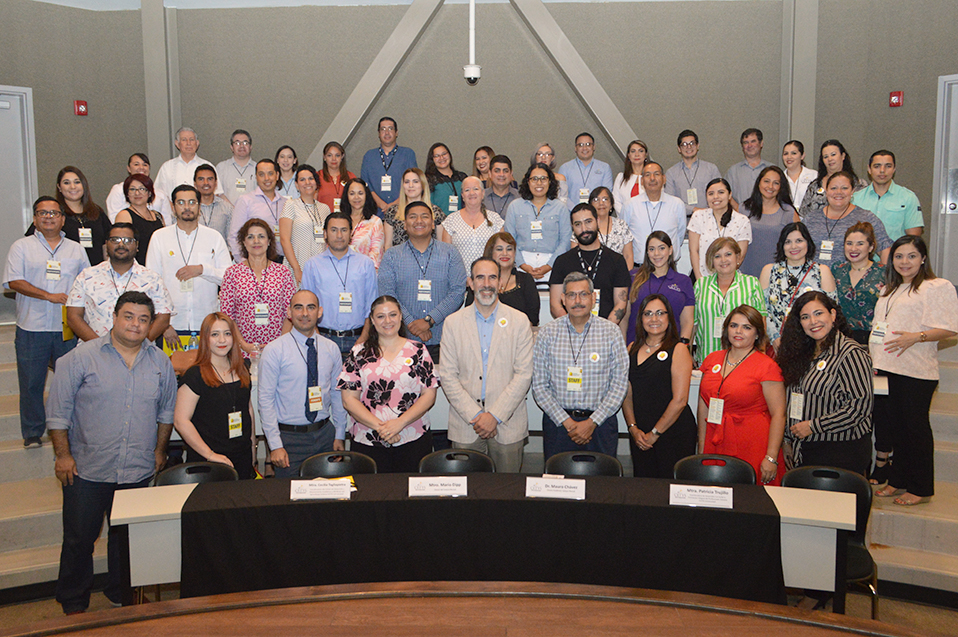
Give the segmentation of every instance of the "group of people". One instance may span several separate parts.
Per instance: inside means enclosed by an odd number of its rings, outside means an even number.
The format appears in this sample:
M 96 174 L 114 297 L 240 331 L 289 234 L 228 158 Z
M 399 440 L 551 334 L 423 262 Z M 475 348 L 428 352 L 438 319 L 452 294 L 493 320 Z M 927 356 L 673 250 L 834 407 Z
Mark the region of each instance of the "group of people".
M 83 611 L 89 602 L 92 546 L 115 489 L 141 486 L 163 465 L 174 426 L 185 442 L 187 459 L 224 463 L 253 478 L 253 413 L 258 413 L 276 476 L 293 477 L 310 454 L 352 448 L 375 458 L 380 471 L 415 472 L 421 459 L 439 445 L 428 417 L 440 385 L 449 403 L 448 442 L 491 455 L 499 471 L 520 472 L 528 433 L 527 394 L 541 407 L 544 456 L 568 450 L 592 450 L 616 456 L 620 407 L 628 429 L 635 476 L 671 477 L 674 462 L 695 452 L 728 454 L 748 460 L 763 483 L 776 484 L 788 465 L 825 464 L 869 475 L 903 506 L 923 502 L 933 494 L 933 443 L 927 414 L 938 377 L 936 341 L 958 334 L 958 298 L 952 283 L 934 277 L 927 258 L 917 197 L 894 182 L 895 157 L 879 150 L 869 160 L 870 185 L 859 180 L 843 147 L 834 139 L 822 144 L 817 172 L 804 168 L 804 147 L 794 139 L 784 146 L 782 169 L 762 160 L 762 131 L 747 129 L 741 136 L 744 159 L 725 174 L 699 157 L 699 137 L 689 129 L 678 135 L 679 162 L 665 170 L 639 139 L 629 144 L 621 174 L 594 157 L 595 139 L 586 132 L 575 137 L 575 158 L 559 166 L 551 144 L 537 145 L 518 184 L 511 159 L 485 146 L 475 152 L 472 176 L 455 169 L 449 146 L 433 143 L 422 172 L 411 149 L 399 146 L 396 120 L 381 119 L 378 146 L 364 155 L 359 179 L 347 169 L 344 147 L 327 143 L 321 171 L 297 162 L 295 150 L 283 145 L 273 159 L 251 160 L 252 136 L 242 129 L 232 133 L 230 158 L 214 166 L 199 157 L 197 133 L 184 127 L 175 136 L 179 156 L 163 165 L 153 183 L 146 155 L 131 155 L 127 178 L 111 192 L 105 212 L 93 203 L 83 172 L 69 165 L 58 175 L 56 196 L 37 199 L 31 227 L 9 252 L 3 285 L 17 292 L 17 352 L 24 447 L 38 447 L 48 429 L 64 494 L 64 541 L 58 597 L 66 612 Z M 196 350 L 178 385 L 169 358 L 169 353 Z M 873 397 L 872 370 L 888 376 L 889 395 Z M 696 414 L 688 405 L 694 369 L 702 372 Z M 550 320 L 540 327 L 540 290 L 548 291 Z M 49 364 L 57 367 L 46 407 L 43 389 Z M 871 468 L 873 422 L 877 462 Z

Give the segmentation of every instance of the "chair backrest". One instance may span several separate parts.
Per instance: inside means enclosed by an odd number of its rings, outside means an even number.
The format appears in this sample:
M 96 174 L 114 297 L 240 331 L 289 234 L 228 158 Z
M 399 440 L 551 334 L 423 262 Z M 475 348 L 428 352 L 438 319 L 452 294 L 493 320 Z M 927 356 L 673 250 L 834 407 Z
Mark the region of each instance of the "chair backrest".
M 419 464 L 419 473 L 424 474 L 458 473 L 495 472 L 495 464 L 492 458 L 480 452 L 466 449 L 446 449 L 434 452 L 424 457 Z
M 700 454 L 690 456 L 678 461 L 674 467 L 674 479 L 718 485 L 748 484 L 753 485 L 757 482 L 754 469 L 748 462 L 731 456 L 715 454 Z
M 866 530 L 871 508 L 873 492 L 870 484 L 864 476 L 844 469 L 824 466 L 804 466 L 790 470 L 783 476 L 782 483 L 783 487 L 800 488 L 850 493 L 856 495 L 856 528 L 854 533 L 850 535 L 849 541 L 859 545 L 864 546 Z
M 178 484 L 189 484 L 238 480 L 238 474 L 236 470 L 228 465 L 214 462 L 193 462 L 176 465 L 163 471 L 156 476 L 155 486 L 164 486 Z
M 545 473 L 552 474 L 559 474 L 569 476 L 605 476 L 620 477 L 624 474 L 622 466 L 617 458 L 598 452 L 576 451 L 558 453 L 549 458 L 545 465 Z
M 342 477 L 360 474 L 377 474 L 377 466 L 374 459 L 364 454 L 354 451 L 334 451 L 317 454 L 308 458 L 301 464 L 299 474 L 303 478 L 314 478 L 318 477 L 331 478 Z

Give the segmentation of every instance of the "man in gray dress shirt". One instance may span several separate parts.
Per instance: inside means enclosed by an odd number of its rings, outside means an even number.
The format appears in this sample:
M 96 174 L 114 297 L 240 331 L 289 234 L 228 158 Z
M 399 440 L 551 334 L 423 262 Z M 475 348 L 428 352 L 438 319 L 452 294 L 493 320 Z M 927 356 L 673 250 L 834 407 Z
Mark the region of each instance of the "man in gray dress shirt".
M 194 185 L 200 197 L 199 207 L 200 205 L 199 220 L 200 224 L 212 228 L 218 232 L 229 245 L 229 232 L 233 209 L 233 204 L 221 195 L 217 195 L 218 177 L 215 168 L 207 163 L 198 167 L 194 173 Z
M 251 159 L 251 136 L 246 130 L 238 129 L 232 133 L 230 140 L 231 157 L 217 164 L 215 170 L 222 182 L 222 188 L 224 195 L 234 206 L 239 197 L 254 190 L 256 186 L 255 172 L 255 163 Z
M 518 189 L 513 186 L 514 180 L 512 163 L 509 157 L 502 155 L 495 155 L 490 162 L 491 185 L 484 190 L 484 203 L 487 209 L 495 211 L 502 219 L 506 218 L 507 210 L 510 204 L 520 197 Z
M 177 383 L 169 358 L 146 338 L 156 317 L 153 301 L 144 292 L 123 292 L 115 306 L 112 330 L 103 336 L 79 345 L 59 361 L 46 406 L 47 424 L 55 455 L 55 473 L 62 485 L 63 505 L 63 538 L 56 598 L 66 614 L 82 613 L 88 608 L 93 580 L 93 550 L 105 517 L 109 513 L 116 490 L 143 487 L 165 465 L 167 445 L 171 434 Z M 108 547 L 109 579 L 104 593 L 115 606 L 122 602 L 121 581 L 122 547 L 111 526 Z
M 667 170 L 666 175 L 666 193 L 682 200 L 686 209 L 686 216 L 690 217 L 694 209 L 708 207 L 706 199 L 706 186 L 713 179 L 722 177 L 716 165 L 706 161 L 698 159 L 699 148 L 699 138 L 695 132 L 687 129 L 682 131 L 677 137 L 678 151 L 682 159 Z
M 741 134 L 740 141 L 745 159 L 729 168 L 726 175 L 726 180 L 730 183 L 733 205 L 737 211 L 745 213 L 739 208 L 743 202 L 751 196 L 755 182 L 759 174 L 763 169 L 772 164 L 762 159 L 761 155 L 763 147 L 763 132 L 756 128 L 748 128 Z

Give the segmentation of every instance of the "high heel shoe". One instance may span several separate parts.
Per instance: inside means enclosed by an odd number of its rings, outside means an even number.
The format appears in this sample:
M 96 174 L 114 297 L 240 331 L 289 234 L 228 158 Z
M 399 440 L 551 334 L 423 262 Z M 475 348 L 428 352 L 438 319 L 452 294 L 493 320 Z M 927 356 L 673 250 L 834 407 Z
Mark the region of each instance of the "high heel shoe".
M 869 483 L 876 485 L 881 485 L 887 483 L 890 477 L 892 460 L 892 454 L 890 454 L 884 458 L 876 457 L 875 467 L 870 476 L 869 477 Z

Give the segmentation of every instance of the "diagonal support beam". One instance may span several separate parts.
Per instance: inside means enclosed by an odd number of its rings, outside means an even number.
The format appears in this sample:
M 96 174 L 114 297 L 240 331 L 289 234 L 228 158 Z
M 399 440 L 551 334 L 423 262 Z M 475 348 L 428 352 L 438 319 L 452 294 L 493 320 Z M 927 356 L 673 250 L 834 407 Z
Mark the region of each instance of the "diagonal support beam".
M 542 0 L 510 0 L 513 6 L 566 80 L 605 133 L 614 143 L 616 152 L 624 159 L 623 150 L 631 140 L 636 138 L 635 133 L 558 24 L 548 11 Z
M 385 89 L 441 7 L 445 0 L 414 0 L 336 116 L 307 160 L 313 166 L 322 166 L 322 148 L 330 141 L 340 141 L 345 147 L 376 101 Z

